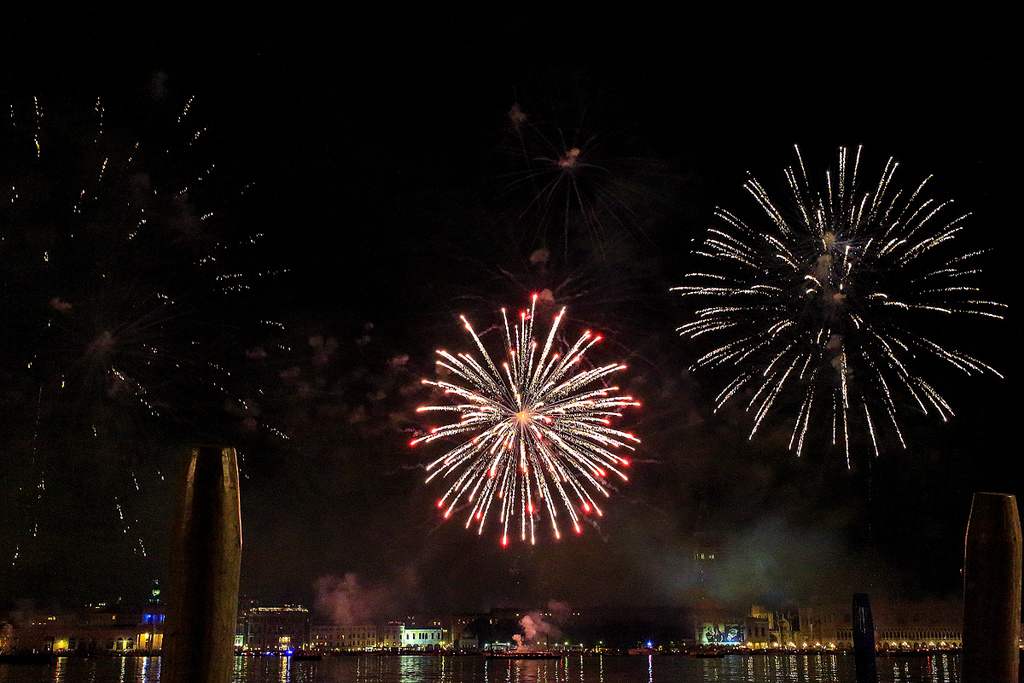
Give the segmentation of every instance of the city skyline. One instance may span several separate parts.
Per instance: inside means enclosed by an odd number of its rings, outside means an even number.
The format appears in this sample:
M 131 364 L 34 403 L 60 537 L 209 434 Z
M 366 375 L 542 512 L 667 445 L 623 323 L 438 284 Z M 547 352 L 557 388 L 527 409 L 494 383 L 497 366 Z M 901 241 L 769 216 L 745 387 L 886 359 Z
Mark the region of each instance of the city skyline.
M 820 601 L 784 606 L 753 605 L 746 607 L 712 605 L 666 608 L 600 608 L 576 611 L 556 601 L 541 607 L 495 607 L 481 612 L 391 616 L 346 622 L 328 618 L 303 605 L 265 605 L 242 599 L 238 604 L 234 643 L 236 651 L 250 654 L 366 652 L 388 654 L 420 652 L 485 651 L 544 651 L 625 654 L 677 654 L 698 648 L 734 648 L 755 652 L 765 650 L 851 651 L 853 623 L 850 602 Z M 165 629 L 163 605 L 150 603 L 143 605 L 100 603 L 62 612 L 18 612 L 5 616 L 3 652 L 130 653 L 160 652 Z M 960 608 L 956 600 L 907 603 L 883 600 L 872 603 L 879 650 L 948 650 L 961 648 Z

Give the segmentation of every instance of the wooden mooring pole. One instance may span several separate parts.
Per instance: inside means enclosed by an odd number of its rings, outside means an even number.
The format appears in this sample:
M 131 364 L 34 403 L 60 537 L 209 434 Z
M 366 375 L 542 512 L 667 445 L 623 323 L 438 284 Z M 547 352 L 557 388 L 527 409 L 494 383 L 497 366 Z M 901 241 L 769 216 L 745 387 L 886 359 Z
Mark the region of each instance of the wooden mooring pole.
M 1013 495 L 997 493 L 975 493 L 973 500 L 965 539 L 963 628 L 962 635 L 962 683 L 1018 683 L 1022 563 L 1022 535 L 1016 500 Z
M 856 683 L 878 683 L 876 656 L 876 649 L 872 614 L 868 594 L 858 593 L 853 595 L 852 614 Z
M 190 457 L 173 534 L 167 600 L 167 613 L 162 653 L 161 676 L 162 683 L 231 683 L 234 665 L 234 638 L 236 627 L 241 547 L 241 527 L 236 453 L 233 448 L 220 446 L 198 446 L 190 449 Z

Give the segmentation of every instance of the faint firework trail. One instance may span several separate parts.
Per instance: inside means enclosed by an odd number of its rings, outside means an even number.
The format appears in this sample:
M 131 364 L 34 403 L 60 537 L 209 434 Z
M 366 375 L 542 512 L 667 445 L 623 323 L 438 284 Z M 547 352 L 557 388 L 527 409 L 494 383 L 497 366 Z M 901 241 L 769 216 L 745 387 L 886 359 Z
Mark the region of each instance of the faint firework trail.
M 669 174 L 660 162 L 634 154 L 627 135 L 599 119 L 594 107 L 583 104 L 555 107 L 547 120 L 517 101 L 507 112 L 503 150 L 507 166 L 501 178 L 504 184 L 502 195 L 511 202 L 515 223 L 521 232 L 541 236 L 532 246 L 548 249 L 558 248 L 567 253 L 586 245 L 593 252 L 605 254 L 608 242 L 617 244 L 628 236 L 644 234 L 655 206 L 664 201 L 658 188 L 668 180 Z
M 204 409 L 232 402 L 231 363 L 223 352 L 245 328 L 240 299 L 262 274 L 253 271 L 259 237 L 234 227 L 244 191 L 210 160 L 205 128 L 196 124 L 192 100 L 173 110 L 154 103 L 145 125 L 128 134 L 129 124 L 112 125 L 100 99 L 88 108 L 59 102 L 51 106 L 35 98 L 11 106 L 0 136 L 5 165 L 0 171 L 0 258 L 4 272 L 0 314 L 6 332 L 0 345 L 3 390 L 4 457 L 12 459 L 23 481 L 16 485 L 25 527 L 36 536 L 42 495 L 66 466 L 68 452 L 78 459 L 90 458 L 131 475 L 111 507 L 126 534 L 133 534 L 134 517 L 127 508 L 126 496 L 140 487 L 136 469 L 140 453 L 170 433 L 197 432 L 195 421 L 217 412 Z M 204 433 L 221 427 L 210 423 L 197 428 Z M 134 551 L 146 555 L 141 537 Z

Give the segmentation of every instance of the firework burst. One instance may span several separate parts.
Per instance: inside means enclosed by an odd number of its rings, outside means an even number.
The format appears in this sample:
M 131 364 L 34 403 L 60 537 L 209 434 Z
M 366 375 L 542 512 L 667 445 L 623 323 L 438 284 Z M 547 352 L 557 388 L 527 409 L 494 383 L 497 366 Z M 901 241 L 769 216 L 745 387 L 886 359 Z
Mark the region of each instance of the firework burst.
M 449 373 L 460 382 L 423 380 L 423 384 L 434 386 L 455 399 L 455 404 L 419 407 L 418 412 L 455 412 L 462 418 L 457 422 L 431 429 L 428 434 L 413 440 L 410 445 L 472 434 L 471 438 L 428 465 L 428 482 L 437 477 L 456 479 L 438 503 L 446 520 L 463 500 L 470 508 L 465 527 L 475 525 L 481 534 L 492 506 L 498 510 L 503 546 L 508 544 L 510 526 L 518 513 L 521 540 L 536 543 L 536 523 L 546 509 L 555 539 L 562 537 L 558 522 L 559 506 L 564 507 L 575 533 L 581 533 L 580 514 L 603 514 L 592 493 L 610 496 L 609 473 L 627 481 L 628 460 L 613 452 L 621 447 L 631 450 L 640 442 L 634 435 L 611 427 L 611 418 L 620 417 L 622 408 L 640 405 L 632 397 L 617 395 L 618 387 L 604 385 L 604 378 L 627 367 L 617 363 L 582 370 L 584 354 L 602 338 L 586 331 L 563 355 L 555 351 L 559 326 L 566 309 L 556 315 L 542 348 L 533 337 L 534 310 L 538 299 L 535 294 L 530 312 L 521 312 L 518 326 L 510 326 L 503 308 L 506 360 L 499 369 L 468 321 L 462 319 L 482 356 L 482 363 L 468 353 L 453 355 L 440 349 L 437 364 L 441 373 Z
M 620 131 L 604 133 L 594 126 L 595 115 L 583 104 L 577 112 L 573 106 L 556 108 L 550 121 L 538 119 L 535 112 L 515 103 L 507 113 L 506 139 L 503 148 L 507 163 L 502 194 L 511 204 L 518 232 L 540 238 L 540 246 L 548 249 L 560 244 L 566 252 L 584 246 L 601 253 L 609 253 L 651 228 L 648 221 L 656 214 L 668 176 L 659 161 L 634 155 L 630 150 L 631 136 Z M 573 123 L 561 126 L 559 120 Z
M 800 454 L 811 426 L 822 421 L 830 425 L 832 444 L 841 443 L 850 467 L 850 433 L 856 423 L 866 428 L 877 456 L 883 424 L 906 447 L 899 416 L 907 408 L 946 419 L 954 413 L 947 402 L 920 372 L 931 358 L 968 374 L 996 371 L 982 362 L 931 339 L 931 331 L 948 332 L 949 323 L 972 315 L 999 319 L 1004 305 L 981 298 L 977 284 L 979 251 L 961 252 L 954 243 L 968 216 L 951 211 L 951 201 L 940 202 L 924 197 L 928 177 L 909 194 L 893 187 L 897 163 L 890 158 L 877 183 L 863 185 L 858 175 L 861 153 L 840 149 L 837 168 L 827 171 L 821 188 L 811 182 L 797 147 L 798 164 L 785 172 L 792 197 L 784 204 L 777 203 L 756 179 L 745 185 L 768 219 L 752 225 L 724 209 L 717 212 L 727 227 L 712 227 L 697 253 L 714 264 L 708 270 L 689 274 L 678 292 L 697 303 L 692 319 L 677 330 L 686 338 L 712 340 L 711 349 L 696 361 L 695 368 L 717 368 L 733 374 L 716 399 L 718 409 L 731 399 L 743 396 L 754 416 L 751 438 L 774 408 L 791 402 L 796 414 L 789 445 Z
M 27 394 L 43 400 L 64 433 L 71 410 L 89 433 L 102 430 L 100 413 L 106 410 L 147 420 L 174 412 L 180 392 L 204 376 L 221 374 L 199 350 L 223 334 L 225 318 L 222 295 L 242 292 L 250 286 L 242 271 L 231 271 L 241 261 L 239 242 L 222 231 L 224 207 L 212 210 L 208 185 L 219 183 L 214 165 L 196 166 L 203 130 L 189 127 L 190 106 L 178 111 L 172 134 L 134 141 L 106 129 L 99 100 L 92 112 L 64 111 L 45 117 L 37 99 L 28 116 L 12 114 L 4 144 L 10 140 L 6 181 L 0 193 L 0 254 L 5 272 L 0 311 L 8 335 L 3 344 L 4 360 L 21 371 L 10 374 L 24 380 Z M 166 151 L 173 144 L 185 150 L 177 154 Z M 43 126 L 52 116 L 57 125 Z
M 34 538 L 44 492 L 74 461 L 93 461 L 131 473 L 125 492 L 139 489 L 136 467 L 141 452 L 160 453 L 166 440 L 191 439 L 222 429 L 219 407 L 234 401 L 229 390 L 229 348 L 247 327 L 240 297 L 250 285 L 248 260 L 254 260 L 254 236 L 229 230 L 235 204 L 225 199 L 242 195 L 208 159 L 205 129 L 196 126 L 192 103 L 170 110 L 154 103 L 146 124 L 129 136 L 125 122 L 111 125 L 101 101 L 86 109 L 73 103 L 48 104 L 35 98 L 14 103 L 0 133 L 4 164 L 0 171 L 0 261 L 3 267 L 0 308 L 4 334 L 0 341 L 0 455 L 8 473 L 35 481 L 12 482 L 11 507 L 23 514 Z M 128 534 L 129 512 L 116 501 L 117 516 Z M 146 555 L 140 538 L 136 552 Z

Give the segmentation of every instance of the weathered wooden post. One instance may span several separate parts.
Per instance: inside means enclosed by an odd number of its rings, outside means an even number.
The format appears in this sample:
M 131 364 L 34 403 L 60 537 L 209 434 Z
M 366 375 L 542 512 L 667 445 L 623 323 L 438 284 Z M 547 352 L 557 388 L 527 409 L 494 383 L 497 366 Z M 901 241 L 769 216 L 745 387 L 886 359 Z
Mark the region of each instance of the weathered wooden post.
M 854 651 L 856 679 L 857 683 L 878 683 L 875 639 L 873 621 L 868 595 L 864 593 L 853 594 L 852 614 Z
M 962 640 L 962 683 L 1018 683 L 1022 563 L 1022 536 L 1016 501 L 1014 495 L 995 493 L 976 493 L 973 499 L 965 541 L 964 578 L 964 606 Z
M 163 683 L 231 683 L 234 664 L 234 651 L 241 552 L 241 526 L 236 453 L 233 448 L 220 446 L 192 447 L 173 535 L 161 672 Z

